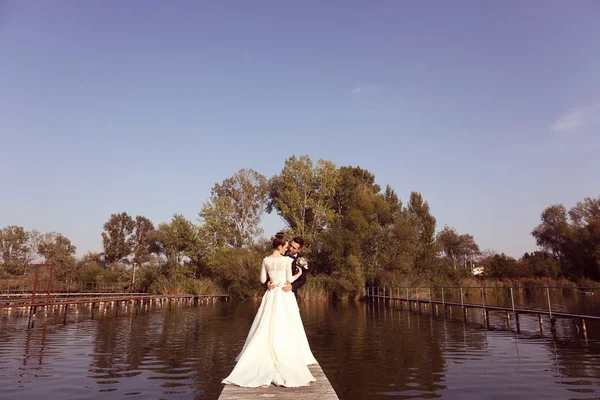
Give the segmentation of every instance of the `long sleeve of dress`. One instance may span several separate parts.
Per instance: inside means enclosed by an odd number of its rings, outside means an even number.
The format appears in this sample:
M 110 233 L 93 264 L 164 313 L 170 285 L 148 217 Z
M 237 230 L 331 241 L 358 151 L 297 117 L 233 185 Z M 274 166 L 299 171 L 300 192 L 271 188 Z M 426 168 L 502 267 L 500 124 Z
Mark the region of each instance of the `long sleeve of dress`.
M 292 261 L 294 261 L 290 258 L 285 261 L 289 261 L 290 262 L 286 263 L 286 281 L 290 283 L 291 283 L 295 280 L 292 271 Z
M 260 281 L 263 285 L 266 282 L 267 278 L 266 262 L 263 258 L 262 264 L 260 276 Z

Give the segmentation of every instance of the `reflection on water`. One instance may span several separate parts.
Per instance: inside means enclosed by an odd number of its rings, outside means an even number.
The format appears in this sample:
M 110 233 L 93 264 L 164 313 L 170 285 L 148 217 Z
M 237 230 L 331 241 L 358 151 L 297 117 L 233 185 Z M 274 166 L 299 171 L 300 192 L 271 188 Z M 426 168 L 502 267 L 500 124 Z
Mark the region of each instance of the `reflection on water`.
M 312 349 L 341 399 L 410 398 L 549 398 L 600 398 L 600 335 L 597 324 L 588 324 L 589 339 L 584 340 L 569 320 L 559 320 L 555 334 L 548 329 L 541 335 L 536 318 L 521 316 L 521 334 L 508 328 L 504 315 L 490 313 L 490 329 L 484 329 L 481 316 L 474 313 L 466 324 L 456 314 L 451 321 L 425 313 L 417 314 L 381 303 L 317 303 L 301 304 L 301 310 Z M 196 307 L 172 304 L 143 310 L 120 308 L 117 317 L 112 308 L 96 311 L 93 319 L 89 308 L 70 309 L 64 325 L 64 310 L 39 312 L 33 328 L 28 328 L 28 319 L 0 311 L 0 383 L 2 399 L 75 398 L 79 399 L 116 398 L 217 399 L 222 388 L 220 381 L 232 370 L 234 358 L 241 349 L 259 302 L 217 302 Z

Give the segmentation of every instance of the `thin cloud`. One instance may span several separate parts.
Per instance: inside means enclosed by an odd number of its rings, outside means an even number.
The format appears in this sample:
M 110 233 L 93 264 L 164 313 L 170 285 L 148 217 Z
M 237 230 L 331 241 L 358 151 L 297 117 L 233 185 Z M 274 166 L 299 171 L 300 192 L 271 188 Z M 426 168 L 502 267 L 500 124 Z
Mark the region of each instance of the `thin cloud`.
M 569 132 L 585 126 L 600 122 L 600 104 L 584 107 L 579 109 L 569 112 L 559 117 L 551 126 L 551 130 L 557 132 Z
M 367 84 L 365 85 L 357 86 L 350 90 L 351 93 L 354 94 L 364 93 L 376 91 L 376 90 L 381 89 L 381 85 L 379 84 Z

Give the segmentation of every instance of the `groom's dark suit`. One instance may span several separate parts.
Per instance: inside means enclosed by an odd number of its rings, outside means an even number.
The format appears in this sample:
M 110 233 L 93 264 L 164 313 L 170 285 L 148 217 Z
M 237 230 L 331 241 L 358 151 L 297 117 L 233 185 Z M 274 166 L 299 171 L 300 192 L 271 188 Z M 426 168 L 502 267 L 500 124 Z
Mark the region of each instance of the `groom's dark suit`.
M 302 273 L 298 279 L 292 283 L 292 291 L 296 294 L 297 290 L 305 284 L 308 270 L 303 267 Z M 299 253 L 294 256 L 288 255 L 289 251 L 284 254 L 293 259 L 292 266 L 292 275 L 295 275 L 301 267 L 297 265 L 298 259 L 303 256 Z

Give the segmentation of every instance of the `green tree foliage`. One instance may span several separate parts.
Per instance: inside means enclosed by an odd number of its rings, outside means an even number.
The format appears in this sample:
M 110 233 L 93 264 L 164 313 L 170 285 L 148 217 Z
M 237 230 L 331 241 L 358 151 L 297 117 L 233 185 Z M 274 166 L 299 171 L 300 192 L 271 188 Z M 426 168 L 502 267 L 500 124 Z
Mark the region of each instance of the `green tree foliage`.
M 14 225 L 5 227 L 0 230 L 0 264 L 7 273 L 14 274 L 21 274 L 24 272 L 27 262 L 30 248 L 28 245 L 29 237 L 29 233 L 25 231 L 23 227 Z
M 76 278 L 83 283 L 85 288 L 89 290 L 93 289 L 93 284 L 97 279 L 98 276 L 103 272 L 104 268 L 102 258 L 102 254 L 94 252 L 89 252 L 82 256 L 82 257 L 78 262 Z
M 436 241 L 438 242 L 438 246 L 444 254 L 444 257 L 451 261 L 455 270 L 457 269 L 457 263 L 462 266 L 464 271 L 470 272 L 470 266 L 472 265 L 473 257 L 479 253 L 479 247 L 475 241 L 473 236 L 469 234 L 465 234 L 459 235 L 455 229 L 446 225 L 436 236 Z
M 56 279 L 68 282 L 74 281 L 77 276 L 77 261 L 75 257 L 76 247 L 72 244 L 70 240 L 61 234 L 57 233 L 49 233 L 44 235 L 38 249 L 38 254 L 44 258 L 46 263 L 53 264 Z
M 304 254 L 309 260 L 311 280 L 327 287 L 327 297 L 332 292 L 338 297 L 355 297 L 362 294 L 365 284 L 419 285 L 425 282 L 433 286 L 452 283 L 470 273 L 474 263 L 485 270 L 485 275 L 499 278 L 532 277 L 556 278 L 560 277 L 600 279 L 600 198 L 586 198 L 568 211 L 563 205 L 553 205 L 542 211 L 540 224 L 531 232 L 542 251 L 524 254 L 519 261 L 506 255 L 480 250 L 473 236 L 446 225 L 436 234 L 436 220 L 421 193 L 412 192 L 404 205 L 391 186 L 379 186 L 373 173 L 357 166 L 336 167 L 332 162 L 320 159 L 315 163 L 306 155 L 286 159 L 281 173 L 268 180 L 253 169 L 241 169 L 232 176 L 213 186 L 209 199 L 201 207 L 198 227 L 180 214 L 155 228 L 150 219 L 140 216 L 133 219 L 127 213 L 113 214 L 104 225 L 102 254 L 88 253 L 78 263 L 74 257 L 75 248 L 64 235 L 29 232 L 18 226 L 0 228 L 0 263 L 3 278 L 27 274 L 27 266 L 41 257 L 55 265 L 58 279 L 92 281 L 130 288 L 132 280 L 136 290 L 148 290 L 158 293 L 199 293 L 224 287 L 238 297 L 253 297 L 265 289 L 257 280 L 262 258 L 271 251 L 270 241 L 264 238 L 260 223 L 263 212 L 277 212 L 287 226 L 289 236 L 302 236 L 305 241 Z
M 247 247 L 242 248 L 222 247 L 215 251 L 212 260 L 215 276 L 228 288 L 231 293 L 237 297 L 244 298 L 252 297 L 263 294 L 266 287 L 258 280 L 263 258 L 266 252 L 262 249 Z
M 151 241 L 151 251 L 156 254 L 165 258 L 167 268 L 177 270 L 182 266 L 184 261 L 195 260 L 199 252 L 199 240 L 198 229 L 188 220 L 182 214 L 175 214 L 170 223 L 161 223 L 156 230 L 152 231 L 150 235 Z
M 272 177 L 269 183 L 269 198 L 266 210 L 270 213 L 275 209 L 286 223 L 292 235 L 298 235 L 303 237 L 306 244 L 310 245 L 315 239 L 335 217 L 335 212 L 333 208 L 333 200 L 339 179 L 338 171 L 332 162 L 320 159 L 315 166 L 307 154 L 298 158 L 293 156 L 285 161 L 285 165 L 280 174 Z
M 411 221 L 414 225 L 417 233 L 417 251 L 415 255 L 415 267 L 424 271 L 431 270 L 432 266 L 432 262 L 436 257 L 436 245 L 435 236 L 436 220 L 430 212 L 430 208 L 427 202 L 423 200 L 422 195 L 416 192 L 412 192 L 409 199 L 408 206 L 408 215 Z
M 135 285 L 136 275 L 136 268 L 141 268 L 142 265 L 150 261 L 151 255 L 151 236 L 154 229 L 154 225 L 148 218 L 141 216 L 136 216 L 134 232 L 131 238 L 131 243 L 133 251 L 133 260 L 132 258 L 133 269 L 132 284 Z
M 544 251 L 536 251 L 532 253 L 525 253 L 519 262 L 521 263 L 528 276 L 547 277 L 555 279 L 559 277 L 561 273 L 561 265 L 552 255 Z
M 551 253 L 555 259 L 559 261 L 562 267 L 562 274 L 573 277 L 583 278 L 600 279 L 600 197 L 598 198 L 586 198 L 568 211 L 563 205 L 553 205 L 545 209 L 541 216 L 541 223 L 533 230 L 532 234 L 541 248 Z
M 102 234 L 105 261 L 107 265 L 120 261 L 130 256 L 133 250 L 132 243 L 132 237 L 136 224 L 134 220 L 125 212 L 118 214 L 112 214 L 109 220 L 104 225 L 104 231 Z
M 267 180 L 263 175 L 251 169 L 242 169 L 231 177 L 226 179 L 220 184 L 216 184 L 212 187 L 210 200 L 205 202 L 199 214 L 205 237 L 210 240 L 211 245 L 218 247 L 228 245 L 235 247 L 242 247 L 254 244 L 263 233 L 260 223 L 261 216 L 265 210 L 268 189 Z
M 489 264 L 489 268 L 486 272 L 487 276 L 499 278 L 510 277 L 522 277 L 527 275 L 526 271 L 519 266 L 517 260 L 502 253 L 503 254 L 495 254 L 491 259 Z
M 377 250 L 382 243 L 383 236 L 382 227 L 388 223 L 392 222 L 389 206 L 384 197 L 379 193 L 380 187 L 374 183 L 374 175 L 368 171 L 364 170 L 359 167 L 342 167 L 339 171 L 338 185 L 335 189 L 332 204 L 336 211 L 321 239 L 322 260 L 321 266 L 325 266 L 324 272 L 332 274 L 339 279 L 343 288 L 354 288 L 361 287 L 367 274 L 371 269 L 376 267 L 373 262 L 378 263 Z
M 408 211 L 404 209 L 398 197 L 391 187 L 387 186 L 385 192 L 381 192 L 380 186 L 376 184 L 374 174 L 359 167 L 340 167 L 339 178 L 333 201 L 333 207 L 336 212 L 335 216 L 323 234 L 319 242 L 316 271 L 331 274 L 338 283 L 338 292 L 343 296 L 355 296 L 364 285 L 365 281 L 376 272 L 380 270 L 393 271 L 406 271 L 412 269 L 412 254 L 416 248 L 417 240 L 417 232 L 414 225 L 409 218 Z

